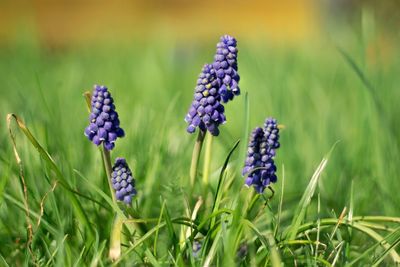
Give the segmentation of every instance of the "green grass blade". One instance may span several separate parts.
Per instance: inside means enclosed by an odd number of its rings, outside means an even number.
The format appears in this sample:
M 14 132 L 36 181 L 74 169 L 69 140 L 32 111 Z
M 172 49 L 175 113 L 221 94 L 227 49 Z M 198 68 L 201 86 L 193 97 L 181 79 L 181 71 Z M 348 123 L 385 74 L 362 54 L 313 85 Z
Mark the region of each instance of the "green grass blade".
M 276 246 L 272 231 L 268 231 L 267 236 L 266 238 L 257 228 L 253 223 L 246 219 L 244 219 L 244 223 L 254 232 L 265 247 L 267 249 L 270 251 L 271 258 L 271 263 L 272 267 L 278 267 L 282 266 L 282 263 L 280 255 L 277 246 Z
M 174 246 L 174 250 L 176 256 L 177 255 L 179 254 L 179 240 L 174 230 L 173 225 L 168 208 L 166 204 L 166 201 L 164 200 L 162 205 L 164 206 L 164 216 L 167 226 L 170 238 L 171 241 Z
M 294 214 L 293 219 L 288 231 L 287 236 L 288 240 L 292 240 L 296 238 L 296 235 L 301 224 L 305 216 L 307 208 L 311 201 L 312 196 L 313 196 L 320 177 L 322 172 L 326 166 L 328 160 L 328 156 L 324 157 L 312 176 L 310 181 L 304 193 Z
M 225 173 L 227 167 L 231 156 L 235 150 L 238 146 L 240 142 L 240 140 L 238 140 L 234 145 L 229 152 L 227 157 L 226 158 L 220 173 L 219 179 L 215 196 L 212 209 L 212 213 L 213 213 L 218 209 L 220 201 L 222 196 L 221 187 Z M 213 217 L 210 224 L 210 228 L 213 228 L 216 219 L 217 218 Z
M 41 218 L 41 225 L 43 225 L 47 231 L 48 231 L 52 234 L 55 235 L 59 234 L 59 231 L 51 225 L 48 221 L 43 218 Z M 4 198 L 16 205 L 19 208 L 23 211 L 25 211 L 25 209 L 24 204 L 20 202 L 12 196 L 6 193 L 4 194 Z M 31 210 L 29 210 L 30 215 L 38 220 L 41 216 L 37 213 Z
M 7 114 L 7 122 L 10 136 L 12 140 L 14 153 L 17 163 L 21 162 L 16 146 L 16 144 L 13 132 L 11 128 L 11 121 L 15 120 L 19 128 L 37 150 L 41 156 L 54 172 L 60 184 L 66 189 L 65 192 L 73 208 L 74 212 L 78 219 L 82 224 L 88 231 L 89 238 L 88 241 L 94 238 L 94 231 L 87 215 L 83 209 L 82 206 L 73 192 L 67 181 L 48 152 L 42 147 L 30 131 L 29 129 L 17 115 L 13 114 Z
M 154 251 L 154 255 L 158 254 L 157 253 L 157 244 L 159 233 L 159 228 L 158 228 L 155 234 L 153 249 Z M 164 212 L 165 205 L 165 201 L 164 201 L 161 208 L 160 214 L 159 216 L 157 225 L 160 225 Z
M 1 265 L 5 267 L 9 267 L 9 265 L 6 261 L 1 253 L 0 252 Z
M 353 261 L 346 265 L 348 267 L 352 266 L 357 263 L 364 258 L 369 257 L 374 250 L 379 246 L 384 246 L 385 242 L 387 244 L 389 240 L 393 239 L 398 238 L 400 237 L 400 227 L 394 231 L 383 238 L 381 239 L 376 243 L 355 259 Z M 389 247 L 387 246 L 385 250 L 389 252 L 390 250 L 390 245 Z M 379 256 L 378 259 L 379 261 Z
M 216 235 L 212 245 L 206 258 L 205 259 L 204 264 L 203 262 L 203 267 L 207 267 L 212 265 L 211 264 L 216 254 L 218 248 L 219 242 L 221 238 L 222 234 L 222 231 L 218 231 L 218 232 Z
M 80 176 L 87 184 L 90 187 L 106 201 L 117 214 L 119 216 L 124 219 L 126 219 L 126 217 L 125 215 L 115 202 L 112 200 L 110 196 L 105 193 L 97 186 L 91 182 L 81 173 L 77 170 L 74 170 L 74 172 Z
M 379 265 L 385 258 L 389 253 L 391 253 L 400 242 L 400 235 L 399 235 L 396 240 L 381 253 L 374 261 L 372 266 L 374 267 Z M 400 263 L 397 257 L 397 262 L 395 258 L 394 261 L 395 259 L 395 264 L 398 265 Z
M 371 238 L 378 242 L 375 246 L 382 246 L 385 250 L 389 248 L 387 241 L 388 237 L 383 237 L 372 229 L 366 226 L 361 224 L 354 221 L 350 222 L 344 219 L 320 219 L 320 226 L 330 226 L 337 227 L 341 225 L 346 225 L 344 226 L 350 227 L 367 235 Z M 308 230 L 313 229 L 317 227 L 317 223 L 308 223 L 302 225 L 298 227 L 298 233 L 302 233 Z M 400 257 L 395 250 L 390 250 L 390 254 L 395 262 L 400 262 Z M 397 228 L 395 234 L 395 236 L 400 235 L 400 228 Z M 358 259 L 350 263 L 349 266 L 352 265 L 360 259 Z M 365 253 L 364 257 L 368 255 L 368 253 Z M 362 258 L 361 255 L 360 260 Z

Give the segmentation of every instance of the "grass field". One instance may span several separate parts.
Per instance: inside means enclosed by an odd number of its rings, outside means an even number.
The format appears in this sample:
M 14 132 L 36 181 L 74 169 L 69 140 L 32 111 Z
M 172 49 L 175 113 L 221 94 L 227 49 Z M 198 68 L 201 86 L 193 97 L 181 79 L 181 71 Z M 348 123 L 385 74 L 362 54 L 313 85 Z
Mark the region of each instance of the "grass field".
M 368 43 L 348 37 L 338 48 L 334 41 L 280 47 L 272 45 L 267 41 L 251 42 L 238 37 L 240 83 L 242 95 L 226 105 L 227 123 L 221 127 L 221 134 L 213 142 L 209 186 L 204 186 L 201 181 L 203 159 L 200 160 L 198 179 L 194 188 L 189 185 L 189 171 L 192 151 L 196 136 L 186 133 L 184 118 L 191 101 L 196 80 L 203 64 L 212 61 L 218 36 L 203 43 L 175 43 L 171 40 L 135 44 L 131 46 L 101 45 L 94 47 L 78 47 L 55 51 L 22 44 L 0 49 L 0 113 L 2 120 L 0 124 L 0 266 L 11 266 L 107 266 L 112 264 L 108 257 L 109 238 L 116 207 L 109 205 L 109 192 L 100 152 L 83 134 L 88 118 L 87 108 L 82 94 L 96 83 L 107 85 L 112 93 L 126 136 L 118 140 L 111 159 L 122 156 L 127 159 L 135 177 L 138 195 L 126 214 L 143 222 L 127 222 L 123 229 L 121 266 L 144 265 L 213 266 L 263 266 L 298 265 L 343 266 L 352 262 L 353 266 L 385 265 L 392 266 L 399 258 L 394 247 L 400 242 L 400 200 L 399 187 L 400 159 L 399 92 L 400 50 L 395 47 L 389 61 L 380 60 L 380 51 L 375 51 L 377 60 L 371 62 L 367 51 Z M 241 175 L 250 130 L 273 115 L 284 127 L 281 131 L 281 147 L 277 153 L 278 182 L 273 185 L 276 194 L 267 202 L 261 197 L 250 203 L 254 189 L 243 187 L 244 179 Z M 10 128 L 16 135 L 17 150 L 21 158 L 28 198 L 25 204 L 19 167 L 15 159 L 6 121 L 7 113 L 15 113 L 22 119 L 33 135 L 53 159 L 60 173 L 37 150 L 13 121 Z M 223 176 L 221 188 L 217 190 L 220 173 L 228 154 L 238 139 L 240 144 L 233 152 Z M 321 174 L 310 180 L 320 163 L 330 150 L 329 159 Z M 189 218 L 200 195 L 204 200 L 193 223 Z M 201 232 L 185 240 L 180 233 L 190 228 L 187 223 Z M 203 248 L 197 254 L 192 251 L 193 237 Z M 26 224 L 32 224 L 31 242 Z M 85 215 L 79 217 L 79 205 Z M 67 184 L 59 182 L 61 174 Z M 216 207 L 212 208 L 217 193 Z M 30 242 L 31 252 L 26 247 Z

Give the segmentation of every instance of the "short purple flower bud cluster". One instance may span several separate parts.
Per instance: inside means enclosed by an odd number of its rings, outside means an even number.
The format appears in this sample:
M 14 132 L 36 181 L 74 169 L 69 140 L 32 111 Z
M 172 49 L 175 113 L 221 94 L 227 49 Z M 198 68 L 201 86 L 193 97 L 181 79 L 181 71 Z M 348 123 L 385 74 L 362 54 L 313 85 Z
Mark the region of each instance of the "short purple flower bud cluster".
M 136 195 L 135 182 L 130 169 L 124 158 L 117 158 L 114 165 L 112 169 L 113 170 L 111 176 L 113 189 L 115 190 L 115 195 L 117 200 L 124 201 L 127 205 L 131 205 L 132 197 Z
M 219 84 L 217 79 L 215 70 L 212 65 L 206 64 L 203 68 L 201 73 L 197 81 L 197 85 L 195 89 L 195 95 L 188 113 L 186 116 L 185 120 L 189 125 L 186 130 L 190 133 L 196 132 L 195 131 L 198 126 L 203 131 L 208 130 L 212 135 L 217 136 L 219 132 L 218 126 L 226 121 L 224 113 L 224 106 L 220 102 L 221 98 L 218 92 Z
M 254 186 L 257 193 L 262 193 L 269 184 L 277 181 L 276 171 L 277 169 L 274 163 L 274 158 L 276 154 L 276 149 L 280 148 L 279 139 L 279 131 L 276 119 L 268 118 L 264 125 L 264 129 L 260 127 L 255 128 L 252 133 L 249 142 L 247 156 L 242 174 L 247 177 L 245 183 L 248 186 Z
M 95 85 L 93 90 L 91 102 L 91 113 L 89 118 L 90 122 L 89 126 L 85 130 L 85 134 L 91 142 L 98 146 L 102 143 L 104 144 L 104 148 L 108 150 L 112 150 L 118 137 L 124 137 L 124 132 L 122 128 L 120 128 L 120 122 L 118 117 L 118 113 L 115 111 L 115 107 L 113 103 L 113 99 L 106 86 Z
M 240 95 L 240 89 L 238 85 L 240 78 L 238 73 L 237 54 L 237 42 L 235 38 L 228 35 L 225 35 L 221 37 L 220 41 L 217 45 L 217 49 L 216 54 L 214 58 L 213 66 L 216 71 L 217 78 L 220 82 L 219 94 L 220 94 L 223 102 L 225 103 L 233 99 L 235 96 Z
M 275 150 L 279 148 L 280 147 L 279 138 L 279 130 L 277 122 L 277 120 L 273 118 L 267 118 L 264 124 L 264 129 L 265 135 L 268 141 L 268 146 L 272 149 L 270 149 L 273 154 L 273 157 L 275 154 Z

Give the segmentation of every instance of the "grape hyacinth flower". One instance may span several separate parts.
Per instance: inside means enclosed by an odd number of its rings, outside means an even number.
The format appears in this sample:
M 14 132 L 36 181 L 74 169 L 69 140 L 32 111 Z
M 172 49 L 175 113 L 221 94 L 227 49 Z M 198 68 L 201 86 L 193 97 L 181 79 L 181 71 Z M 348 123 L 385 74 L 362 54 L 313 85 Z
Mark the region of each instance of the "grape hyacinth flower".
M 214 58 L 213 66 L 216 72 L 217 77 L 220 83 L 219 93 L 221 96 L 223 102 L 225 103 L 233 99 L 235 96 L 240 95 L 240 89 L 238 85 L 240 78 L 238 73 L 237 54 L 237 42 L 235 38 L 229 35 L 225 35 L 221 37 L 220 41 L 217 45 L 217 49 L 216 54 Z
M 185 121 L 189 124 L 186 131 L 193 134 L 198 126 L 203 131 L 207 130 L 214 136 L 219 136 L 219 131 L 218 126 L 226 121 L 224 113 L 224 107 L 220 102 L 221 98 L 218 92 L 219 82 L 216 77 L 216 73 L 212 65 L 206 64 L 203 68 L 201 73 L 197 81 L 197 85 L 195 89 L 194 99 L 188 113 L 185 118 Z
M 279 130 L 277 122 L 277 120 L 271 117 L 272 118 L 267 118 L 264 124 L 264 128 L 265 136 L 266 137 L 268 141 L 268 145 L 271 149 L 271 151 L 275 156 L 275 150 L 279 148 L 280 147 L 279 138 Z
M 115 110 L 115 106 L 113 103 L 113 99 L 107 87 L 103 86 L 95 85 L 93 91 L 91 101 L 91 111 L 89 119 L 90 123 L 84 132 L 88 139 L 98 146 L 103 143 L 105 150 L 111 150 L 114 148 L 116 139 L 124 136 L 124 132 L 122 128 L 120 128 L 120 122 L 118 116 L 118 114 Z
M 132 197 L 136 195 L 135 182 L 130 169 L 124 158 L 117 158 L 113 167 L 112 168 L 112 172 L 111 176 L 112 186 L 115 191 L 115 195 L 117 200 L 124 201 L 127 205 L 131 205 Z
M 258 127 L 254 129 L 251 135 L 249 143 L 247 156 L 242 174 L 247 176 L 245 183 L 248 186 L 254 186 L 258 193 L 262 193 L 269 184 L 277 181 L 276 171 L 277 169 L 274 162 L 274 158 L 276 154 L 275 150 L 279 148 L 279 131 L 276 119 L 268 118 L 265 123 L 264 128 Z

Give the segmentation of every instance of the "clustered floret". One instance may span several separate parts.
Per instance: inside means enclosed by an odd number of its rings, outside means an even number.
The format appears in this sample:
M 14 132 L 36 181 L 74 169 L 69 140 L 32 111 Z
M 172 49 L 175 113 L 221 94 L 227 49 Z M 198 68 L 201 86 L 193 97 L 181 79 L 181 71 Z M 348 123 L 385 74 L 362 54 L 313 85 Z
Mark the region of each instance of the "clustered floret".
M 102 143 L 104 144 L 104 148 L 108 150 L 112 150 L 118 137 L 124 137 L 124 132 L 122 128 L 120 128 L 120 122 L 118 117 L 118 113 L 115 111 L 115 107 L 113 103 L 113 99 L 106 86 L 95 85 L 93 91 L 91 101 L 91 113 L 89 118 L 90 122 L 89 126 L 85 130 L 85 134 L 91 142 L 98 146 Z
M 228 35 L 225 35 L 221 37 L 220 41 L 217 45 L 217 49 L 213 65 L 216 71 L 217 77 L 220 83 L 220 87 L 219 92 L 221 96 L 223 102 L 227 102 L 233 99 L 235 96 L 240 95 L 240 89 L 238 85 L 240 78 L 238 73 L 237 54 L 237 42 L 235 38 Z
M 273 118 L 267 118 L 264 124 L 264 129 L 265 135 L 268 141 L 268 145 L 271 149 L 271 152 L 273 153 L 273 157 L 275 154 L 275 150 L 279 148 L 280 147 L 279 138 L 279 130 L 277 122 L 277 120 Z
M 219 83 L 216 77 L 216 71 L 210 64 L 205 64 L 197 81 L 197 85 L 195 89 L 194 99 L 185 120 L 189 125 L 186 130 L 190 133 L 196 132 L 195 131 L 198 126 L 203 131 L 208 130 L 212 135 L 217 136 L 219 132 L 218 126 L 226 121 L 224 113 L 224 106 L 220 102 L 221 98 L 218 92 Z
M 276 154 L 276 149 L 280 148 L 279 139 L 279 131 L 276 119 L 268 118 L 264 125 L 264 129 L 260 127 L 255 128 L 252 133 L 249 141 L 247 157 L 245 163 L 242 173 L 246 177 L 245 184 L 248 186 L 254 186 L 258 193 L 262 193 L 269 184 L 277 181 L 276 171 L 277 169 L 274 162 L 274 158 Z
M 113 170 L 111 175 L 112 185 L 115 192 L 116 199 L 122 201 L 128 205 L 131 205 L 132 197 L 136 195 L 135 182 L 130 169 L 124 158 L 117 158 L 114 165 L 112 169 Z
M 238 76 L 236 39 L 228 35 L 223 35 L 221 40 L 217 45 L 217 51 L 212 64 L 207 64 L 203 67 L 202 72 L 199 76 L 195 90 L 194 99 L 185 120 L 188 124 L 187 131 L 193 134 L 198 126 L 203 131 L 208 130 L 211 134 L 215 136 L 219 135 L 219 125 L 225 122 L 224 107 L 221 102 L 225 103 L 233 99 L 234 95 L 240 95 L 240 90 L 238 84 L 240 77 Z

